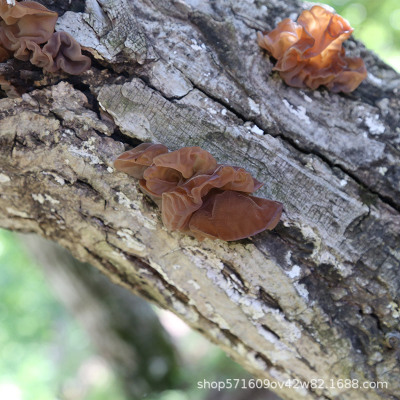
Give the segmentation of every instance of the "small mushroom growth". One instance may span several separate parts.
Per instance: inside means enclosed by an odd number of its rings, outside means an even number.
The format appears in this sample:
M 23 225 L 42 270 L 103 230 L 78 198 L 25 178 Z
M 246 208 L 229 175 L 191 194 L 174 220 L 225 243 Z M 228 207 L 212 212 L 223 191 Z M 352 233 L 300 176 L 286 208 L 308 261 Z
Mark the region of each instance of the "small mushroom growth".
M 353 30 L 345 19 L 320 6 L 314 6 L 309 10 L 302 11 L 296 23 L 288 18 L 281 21 L 275 29 L 270 32 L 257 32 L 257 39 L 259 46 L 268 51 L 278 61 L 273 69 L 279 71 L 280 75 L 287 85 L 300 88 L 308 87 L 314 89 L 323 85 L 333 92 L 353 92 L 368 75 L 363 60 L 359 58 L 346 57 L 342 43 L 349 38 Z
M 191 234 L 200 240 L 207 238 L 229 241 L 237 240 L 254 235 L 266 229 L 273 229 L 279 221 L 282 211 L 282 203 L 250 195 L 263 185 L 242 168 L 233 166 L 218 164 L 212 155 L 199 147 L 187 147 L 171 152 L 164 146 L 160 144 L 143 143 L 133 149 L 123 153 L 114 162 L 115 168 L 139 180 L 139 184 L 142 191 L 153 199 L 162 211 L 162 220 L 167 229 Z
M 58 14 L 48 9 L 44 6 L 34 1 L 26 1 L 17 3 L 14 5 L 9 5 L 6 0 L 0 0 L 0 63 L 13 56 L 22 61 L 29 61 L 33 64 L 40 67 L 49 72 L 55 72 L 61 70 L 71 74 L 79 74 L 89 69 L 91 64 L 90 58 L 81 54 L 81 47 L 72 36 L 65 32 L 54 32 Z

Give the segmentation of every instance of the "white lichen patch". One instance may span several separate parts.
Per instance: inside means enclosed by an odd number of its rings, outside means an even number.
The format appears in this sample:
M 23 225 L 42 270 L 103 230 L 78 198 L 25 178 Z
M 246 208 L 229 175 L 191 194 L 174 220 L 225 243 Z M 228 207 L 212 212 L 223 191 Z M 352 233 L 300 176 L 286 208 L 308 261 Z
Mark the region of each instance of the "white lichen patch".
M 90 148 L 90 145 L 87 146 L 86 147 L 84 143 L 83 148 L 78 148 L 74 146 L 69 146 L 69 151 L 72 155 L 76 156 L 90 160 L 90 164 L 94 165 L 97 164 L 101 164 L 101 160 L 94 154 L 93 154 L 88 151 L 95 150 L 94 148 Z
M 300 120 L 306 123 L 306 124 L 310 124 L 311 122 L 309 118 L 306 113 L 306 108 L 302 106 L 297 106 L 296 108 L 292 105 L 285 99 L 283 99 L 283 102 L 286 108 Z
M 43 195 L 39 193 L 40 194 L 31 194 L 31 195 L 33 199 L 41 204 L 44 204 L 45 199 Z
M 288 250 L 285 256 L 285 260 L 288 265 L 291 265 L 291 258 L 292 252 L 289 250 Z
M 337 261 L 334 255 L 330 252 L 326 250 L 322 250 L 319 255 L 318 262 L 320 264 L 326 264 L 337 265 Z
M 134 233 L 129 229 L 122 229 L 118 231 L 117 230 L 117 235 L 122 238 L 123 242 L 127 245 L 128 248 L 136 252 L 141 252 L 145 250 L 146 246 L 142 243 L 137 240 L 134 236 Z
M 371 134 L 376 134 L 378 135 L 384 133 L 385 129 L 385 127 L 381 121 L 379 120 L 379 116 L 380 115 L 377 114 L 373 115 L 368 115 L 365 119 L 365 123 L 367 126 Z
M 54 205 L 58 204 L 61 202 L 53 198 L 49 195 L 45 194 L 44 197 L 45 195 L 45 200 L 49 202 Z
M 10 207 L 7 207 L 6 210 L 8 213 L 9 214 L 17 217 L 24 218 L 30 218 L 30 216 L 25 212 L 16 210 Z
M 378 171 L 383 177 L 385 175 L 388 169 L 386 168 L 388 167 L 380 167 L 379 166 Z
M 0 174 L 0 184 L 2 183 L 6 183 L 10 181 L 11 180 L 10 177 L 5 174 L 1 173 Z
M 118 203 L 129 208 L 132 203 L 125 194 L 121 192 L 117 192 L 116 195 L 117 195 L 117 199 Z
M 203 44 L 199 46 L 196 40 L 195 39 L 191 39 L 191 43 L 192 43 L 190 46 L 192 49 L 196 51 L 205 50 L 205 45 Z
M 347 265 L 346 266 L 342 264 L 338 264 L 334 263 L 335 267 L 335 268 L 343 277 L 347 277 L 353 274 L 353 270 L 351 266 Z M 368 282 L 364 283 L 367 284 L 367 283 Z
M 396 303 L 394 302 L 390 302 L 388 306 L 388 307 L 391 311 L 393 318 L 397 318 L 396 319 L 400 318 L 400 306 Z
M 368 76 L 368 80 L 369 80 L 373 83 L 378 86 L 382 86 L 384 82 L 383 80 L 377 77 L 370 73 L 368 73 L 367 78 Z
M 294 286 L 301 297 L 306 301 L 308 301 L 309 297 L 309 293 L 304 284 L 301 284 L 297 282 L 294 282 Z
M 251 316 L 251 318 L 255 320 L 263 318 L 265 315 L 266 310 L 265 309 L 264 304 L 260 301 L 256 299 L 251 298 L 248 296 L 244 296 L 239 299 L 239 304 L 243 305 L 242 306 L 242 309 Z
M 301 92 L 303 96 L 304 100 L 310 103 L 312 103 L 313 100 L 303 92 Z
M 39 193 L 40 194 L 36 194 L 32 193 L 31 195 L 33 199 L 41 204 L 44 204 L 45 202 L 46 201 L 54 205 L 61 203 L 57 200 L 51 197 L 50 195 L 46 194 L 43 195 Z
M 254 134 L 262 136 L 264 133 L 264 131 L 256 126 L 257 125 L 253 125 L 249 130 L 250 130 L 250 132 L 254 133 Z
M 301 272 L 301 268 L 297 265 L 293 265 L 292 269 L 284 272 L 290 277 L 288 278 L 295 279 L 299 277 Z

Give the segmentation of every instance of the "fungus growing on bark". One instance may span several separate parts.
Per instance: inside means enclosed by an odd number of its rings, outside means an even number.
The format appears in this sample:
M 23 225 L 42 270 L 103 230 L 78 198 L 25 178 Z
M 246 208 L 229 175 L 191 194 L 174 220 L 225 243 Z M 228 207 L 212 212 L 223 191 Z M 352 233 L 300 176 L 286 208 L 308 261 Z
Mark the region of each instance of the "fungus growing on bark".
M 12 56 L 23 61 L 29 61 L 33 64 L 41 67 L 50 72 L 54 72 L 61 70 L 71 74 L 79 74 L 89 69 L 91 63 L 90 58 L 81 54 L 81 47 L 70 35 L 64 32 L 54 32 L 56 22 L 58 17 L 57 13 L 50 10 L 38 3 L 33 1 L 26 1 L 17 3 L 13 6 L 7 4 L 6 0 L 0 0 L 0 62 Z
M 228 165 L 219 165 L 210 153 L 198 147 L 186 147 L 169 153 L 165 146 L 145 143 L 120 155 L 114 163 L 115 168 L 139 179 L 141 189 L 153 199 L 160 207 L 162 211 L 162 220 L 167 229 L 185 232 L 193 235 L 201 241 L 205 238 L 220 239 L 228 241 L 237 240 L 253 235 L 267 229 L 273 229 L 279 221 L 282 211 L 282 203 L 252 196 L 251 194 L 263 185 L 242 168 Z
M 346 57 L 342 43 L 349 38 L 353 30 L 347 21 L 339 15 L 335 14 L 320 6 L 314 6 L 309 10 L 302 11 L 296 23 L 288 18 L 280 22 L 276 28 L 270 32 L 257 32 L 257 39 L 259 46 L 267 50 L 278 61 L 273 69 L 279 71 L 281 77 L 288 85 L 301 88 L 307 87 L 315 89 L 322 85 L 334 92 L 350 92 L 356 89 L 367 75 L 366 69 L 363 60 L 359 58 Z
M 119 156 L 117 160 L 115 160 L 114 165 L 117 170 L 124 172 L 129 175 L 137 179 L 142 179 L 144 171 L 153 164 L 153 159 L 157 156 L 168 152 L 168 149 L 164 146 L 160 144 L 143 143 L 130 150 L 125 152 Z

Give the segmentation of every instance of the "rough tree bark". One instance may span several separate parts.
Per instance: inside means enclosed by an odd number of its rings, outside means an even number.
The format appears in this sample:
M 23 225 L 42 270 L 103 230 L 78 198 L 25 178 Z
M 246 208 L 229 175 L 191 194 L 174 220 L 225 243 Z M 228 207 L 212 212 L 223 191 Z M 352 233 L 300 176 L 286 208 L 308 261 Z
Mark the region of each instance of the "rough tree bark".
M 289 88 L 272 72 L 273 62 L 256 46 L 256 30 L 271 29 L 282 17 L 295 17 L 303 6 L 295 1 L 111 0 L 86 0 L 86 8 L 64 13 L 57 27 L 74 35 L 97 59 L 90 71 L 79 77 L 51 76 L 14 60 L 2 65 L 2 73 L 23 93 L 22 98 L 1 99 L 0 154 L 0 226 L 17 231 L 36 232 L 61 244 L 82 260 L 91 262 L 116 282 L 174 312 L 221 347 L 256 376 L 286 384 L 292 378 L 306 383 L 318 378 L 318 388 L 285 387 L 276 391 L 283 399 L 399 399 L 400 385 L 399 353 L 395 341 L 399 326 L 400 139 L 399 133 L 400 103 L 399 99 L 400 77 L 357 42 L 349 41 L 348 52 L 364 57 L 369 73 L 368 78 L 352 95 L 336 95 L 323 90 L 312 91 Z M 206 240 L 201 243 L 187 235 L 165 231 L 157 207 L 139 191 L 135 180 L 113 170 L 112 163 L 119 153 L 140 141 L 161 142 L 173 150 L 186 145 L 201 145 L 220 161 L 244 167 L 266 185 L 257 194 L 283 202 L 285 212 L 276 230 L 232 243 Z M 361 386 L 363 382 L 387 382 L 387 386 L 376 389 L 342 387 L 340 379 L 353 379 Z

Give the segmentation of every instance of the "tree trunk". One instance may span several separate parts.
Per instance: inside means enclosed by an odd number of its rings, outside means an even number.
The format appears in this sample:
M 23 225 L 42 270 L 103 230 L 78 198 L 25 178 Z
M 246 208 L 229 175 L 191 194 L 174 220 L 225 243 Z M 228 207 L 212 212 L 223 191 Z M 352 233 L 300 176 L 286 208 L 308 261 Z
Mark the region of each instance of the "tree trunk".
M 163 307 L 168 308 L 220 346 L 256 376 L 273 381 L 277 392 L 283 399 L 396 399 L 400 391 L 399 326 L 400 139 L 400 77 L 357 42 L 349 41 L 347 53 L 364 57 L 370 75 L 352 95 L 337 95 L 323 89 L 314 91 L 289 88 L 272 69 L 273 63 L 256 44 L 256 31 L 270 29 L 284 17 L 293 17 L 302 9 L 298 2 L 234 0 L 199 1 L 189 0 L 86 0 L 86 12 L 64 12 L 57 27 L 70 33 L 93 54 L 94 67 L 79 77 L 44 74 L 24 63 L 12 60 L 1 66 L 3 75 L 19 90 L 25 90 L 21 98 L 0 100 L 0 210 L 0 226 L 17 231 L 34 232 L 60 243 L 81 260 L 90 262 L 119 284 Z M 256 195 L 283 202 L 285 213 L 276 229 L 238 242 L 198 241 L 188 235 L 167 231 L 162 225 L 158 208 L 138 190 L 137 181 L 113 170 L 113 160 L 125 149 L 142 141 L 162 142 L 171 150 L 196 144 L 211 152 L 219 162 L 242 166 L 265 184 Z

